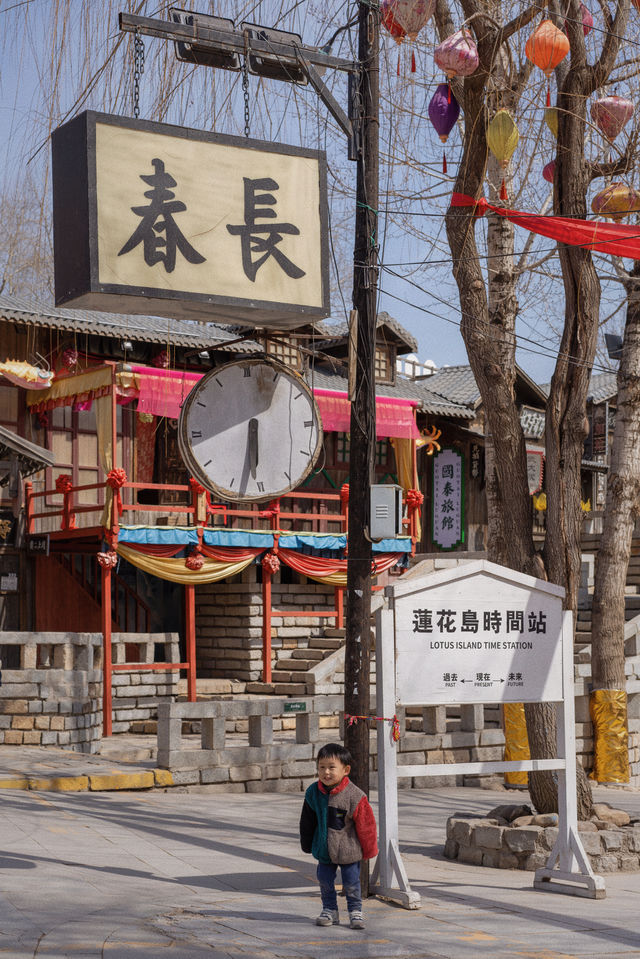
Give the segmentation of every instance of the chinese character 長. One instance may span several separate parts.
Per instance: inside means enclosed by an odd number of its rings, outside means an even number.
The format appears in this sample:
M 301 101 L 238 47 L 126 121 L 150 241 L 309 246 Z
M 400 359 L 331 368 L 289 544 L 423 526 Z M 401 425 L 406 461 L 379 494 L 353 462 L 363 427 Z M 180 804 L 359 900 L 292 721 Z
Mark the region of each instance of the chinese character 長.
M 272 256 L 287 275 L 294 280 L 304 276 L 305 272 L 293 263 L 278 247 L 285 234 L 299 235 L 300 231 L 294 224 L 262 222 L 277 218 L 277 212 L 273 208 L 277 201 L 273 193 L 262 193 L 258 191 L 265 190 L 273 191 L 279 189 L 279 184 L 271 178 L 252 179 L 244 177 L 244 224 L 235 225 L 227 224 L 229 234 L 241 236 L 242 261 L 245 274 L 251 281 L 255 281 L 258 270 Z
M 174 214 L 186 211 L 187 207 L 183 202 L 174 199 L 175 193 L 171 190 L 178 185 L 174 178 L 166 171 L 164 162 L 157 157 L 151 160 L 155 173 L 148 175 L 140 175 L 140 179 L 152 187 L 143 194 L 150 200 L 149 205 L 132 207 L 132 211 L 142 219 L 132 235 L 119 252 L 119 256 L 126 254 L 142 243 L 145 263 L 149 266 L 162 262 L 167 273 L 173 272 L 176 264 L 176 255 L 178 250 L 189 263 L 198 264 L 205 262 L 205 258 L 194 249 L 181 232 L 174 219 Z

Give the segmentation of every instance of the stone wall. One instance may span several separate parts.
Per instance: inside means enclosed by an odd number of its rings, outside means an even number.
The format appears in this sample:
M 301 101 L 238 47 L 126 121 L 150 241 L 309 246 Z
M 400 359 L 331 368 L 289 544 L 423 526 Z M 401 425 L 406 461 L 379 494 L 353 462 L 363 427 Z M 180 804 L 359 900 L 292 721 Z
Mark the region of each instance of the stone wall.
M 0 633 L 0 660 L 3 664 L 0 691 L 0 744 L 68 747 L 83 752 L 96 752 L 102 733 L 102 637 L 101 633 L 7 632 Z M 124 665 L 128 656 L 133 669 L 112 673 L 113 732 L 128 732 L 133 722 L 155 718 L 158 704 L 178 696 L 179 670 L 152 671 L 136 668 L 137 664 L 152 664 L 156 659 L 171 662 L 179 661 L 178 634 L 134 634 L 113 634 L 113 662 Z
M 257 581 L 258 567 L 253 563 L 231 582 L 220 582 L 198 587 L 196 598 L 197 607 L 196 626 L 197 671 L 199 677 L 228 678 L 246 682 L 259 681 L 262 671 L 262 629 L 263 617 L 262 586 Z M 333 610 L 335 602 L 334 588 L 286 572 L 296 578 L 296 583 L 282 583 L 283 569 L 272 578 L 272 608 L 285 610 L 304 609 Z M 305 648 L 310 638 L 320 636 L 325 625 L 334 625 L 334 619 L 327 617 L 284 617 L 272 616 L 272 665 L 276 660 L 281 650 Z
M 101 635 L 88 633 L 7 632 L 0 634 L 0 660 L 17 668 L 3 668 L 0 690 L 0 743 L 17 745 L 64 746 L 83 752 L 95 752 L 101 735 L 102 713 Z

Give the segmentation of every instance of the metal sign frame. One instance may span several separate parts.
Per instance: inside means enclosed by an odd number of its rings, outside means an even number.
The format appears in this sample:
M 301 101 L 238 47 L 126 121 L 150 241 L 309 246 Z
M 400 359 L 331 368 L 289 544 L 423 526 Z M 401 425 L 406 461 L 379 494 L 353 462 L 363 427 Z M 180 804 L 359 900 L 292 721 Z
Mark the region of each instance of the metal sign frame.
M 411 888 L 399 849 L 398 810 L 398 779 L 441 775 L 550 770 L 557 771 L 559 812 L 558 836 L 545 867 L 536 870 L 533 885 L 535 889 L 598 899 L 606 897 L 605 881 L 601 876 L 594 874 L 578 833 L 576 781 L 575 714 L 573 664 L 573 621 L 571 611 L 562 613 L 561 635 L 556 638 L 562 645 L 563 699 L 558 703 L 557 758 L 520 761 L 497 761 L 397 766 L 397 747 L 384 723 L 377 726 L 380 851 L 371 880 L 371 893 L 412 910 L 420 907 L 420 895 Z M 396 712 L 396 645 L 394 604 L 398 594 L 427 592 L 456 579 L 487 574 L 518 586 L 548 591 L 550 584 L 485 561 L 477 561 L 414 580 L 408 580 L 386 588 L 390 607 L 377 610 L 376 629 L 376 666 L 377 712 L 385 717 Z

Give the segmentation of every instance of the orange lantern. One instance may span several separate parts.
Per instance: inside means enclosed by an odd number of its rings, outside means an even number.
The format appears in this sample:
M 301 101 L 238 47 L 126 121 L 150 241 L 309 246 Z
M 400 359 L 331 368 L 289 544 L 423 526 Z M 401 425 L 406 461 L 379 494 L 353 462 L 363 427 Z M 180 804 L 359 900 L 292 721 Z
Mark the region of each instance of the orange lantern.
M 548 80 L 553 71 L 569 52 L 570 47 L 568 39 L 564 33 L 553 24 L 551 20 L 546 19 L 540 24 L 529 38 L 525 48 L 526 57 L 543 71 Z M 550 90 L 548 85 L 547 92 L 547 107 L 550 106 Z
M 598 215 L 609 217 L 618 222 L 631 213 L 640 211 L 640 193 L 623 182 L 614 182 L 599 192 L 594 198 L 591 205 L 592 211 Z

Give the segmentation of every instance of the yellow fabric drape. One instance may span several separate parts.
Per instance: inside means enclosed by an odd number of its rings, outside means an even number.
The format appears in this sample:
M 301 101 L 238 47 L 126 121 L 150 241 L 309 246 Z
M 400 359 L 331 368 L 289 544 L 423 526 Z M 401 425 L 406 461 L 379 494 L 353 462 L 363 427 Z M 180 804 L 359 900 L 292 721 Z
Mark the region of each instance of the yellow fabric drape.
M 416 441 L 412 439 L 391 437 L 391 441 L 394 451 L 399 485 L 403 488 L 405 494 L 410 489 L 419 489 L 418 480 L 415 469 L 414 448 Z M 421 512 L 416 511 L 416 531 L 417 539 L 421 541 L 422 535 Z
M 627 717 L 627 696 L 624 690 L 600 689 L 591 691 L 589 706 L 594 729 L 594 767 L 589 777 L 601 783 L 628 783 L 630 774 L 629 763 Z
M 227 563 L 209 559 L 203 557 L 204 562 L 200 570 L 191 570 L 186 567 L 184 558 L 170 558 L 150 556 L 139 552 L 124 545 L 118 544 L 117 549 L 118 554 L 133 565 L 158 578 L 185 585 L 195 585 L 215 582 L 239 574 L 256 558 L 252 555 L 246 560 Z
M 530 754 L 524 708 L 523 703 L 504 703 L 503 708 L 504 730 L 505 738 L 504 761 L 522 761 L 530 759 Z M 504 776 L 506 783 L 513 785 L 528 785 L 528 772 L 507 772 Z
M 63 377 L 55 381 L 48 390 L 27 391 L 27 405 L 30 406 L 53 400 L 65 398 L 71 398 L 110 386 L 112 379 L 112 371 L 110 367 L 98 367 L 98 368 L 74 375 Z
M 105 477 L 113 467 L 113 442 L 112 419 L 112 402 L 109 394 L 94 400 L 93 409 L 95 414 L 99 461 Z M 105 489 L 105 504 L 101 520 L 102 527 L 109 527 L 112 517 L 112 510 L 114 502 L 114 491 L 108 485 Z

